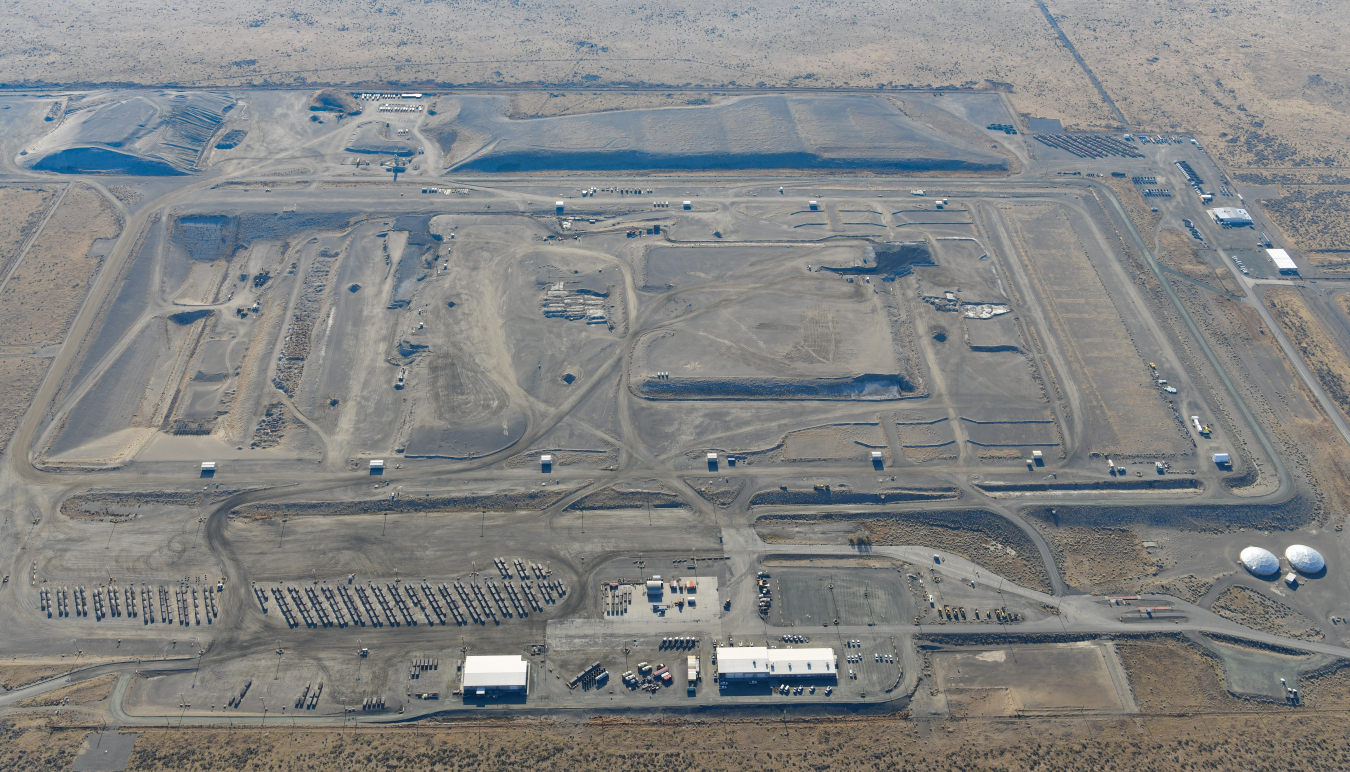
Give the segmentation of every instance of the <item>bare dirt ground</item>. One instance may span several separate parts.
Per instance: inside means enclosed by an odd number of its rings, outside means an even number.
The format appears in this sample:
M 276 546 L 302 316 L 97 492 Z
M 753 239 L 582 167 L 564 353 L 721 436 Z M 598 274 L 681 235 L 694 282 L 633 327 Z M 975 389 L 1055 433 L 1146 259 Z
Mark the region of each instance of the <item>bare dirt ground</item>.
M 687 479 L 686 482 L 700 495 L 720 507 L 727 507 L 731 505 L 743 489 L 746 482 L 744 478 L 707 478 L 703 479 Z
M 1140 234 L 1147 240 L 1156 229 L 1161 219 L 1159 213 L 1152 212 L 1150 207 L 1145 201 L 1138 188 L 1128 179 L 1109 177 L 1105 182 L 1118 199 Z
M 23 246 L 41 221 L 57 190 L 55 186 L 46 187 L 27 185 L 0 187 L 0 211 L 4 211 L 6 215 L 0 222 L 0 281 L 7 275 Z
M 1181 231 L 1171 228 L 1165 228 L 1158 233 L 1158 256 L 1160 261 L 1169 268 L 1189 277 L 1216 287 L 1237 297 L 1244 297 L 1246 293 L 1233 278 L 1230 271 L 1216 269 L 1202 260 L 1193 240 Z
M 1213 604 L 1211 610 L 1224 617 L 1253 628 L 1303 640 L 1322 640 L 1324 635 L 1314 622 L 1288 606 L 1249 588 L 1237 585 L 1226 589 Z
M 1128 118 L 1156 132 L 1190 129 L 1201 133 L 1212 155 L 1233 166 L 1283 167 L 1312 164 L 1344 165 L 1349 157 L 1343 138 L 1350 133 L 1350 95 L 1344 74 L 1350 50 L 1344 43 L 1350 24 L 1344 15 L 1293 0 L 1282 0 L 1257 6 L 1222 7 L 1193 0 L 1145 7 L 1125 0 L 1047 0 L 1046 5 L 1072 43 Z
M 1341 349 L 1330 337 L 1297 290 L 1280 287 L 1268 290 L 1263 298 L 1288 337 L 1328 394 L 1346 414 L 1350 414 L 1350 365 Z
M 1186 711 L 1207 711 L 1252 709 L 1252 705 L 1232 696 L 1224 687 L 1222 668 L 1218 659 L 1199 646 L 1179 638 L 1154 638 L 1116 643 L 1116 649 L 1129 676 L 1131 687 L 1141 712 L 1147 714 L 1173 714 Z
M 1196 576 L 1192 573 L 1177 578 L 1143 583 L 1141 590 L 1149 592 L 1156 592 L 1170 595 L 1194 603 L 1200 600 L 1209 590 L 1213 586 L 1213 582 Z
M 45 663 L 16 662 L 0 665 L 0 687 L 10 690 L 16 689 L 35 682 L 67 672 L 71 669 L 71 665 L 64 663 Z
M 286 515 L 350 515 L 389 512 L 446 512 L 490 510 L 496 511 L 520 509 L 543 509 L 576 490 L 576 488 L 554 488 L 452 496 L 429 496 L 424 498 L 378 499 L 355 501 L 331 501 L 246 504 L 231 511 L 232 516 L 260 519 Z
M 97 658 L 91 659 L 86 657 L 78 660 L 71 658 L 35 659 L 15 659 L 0 663 L 0 689 L 13 690 L 58 675 L 67 673 L 77 666 L 85 666 L 98 662 Z
M 524 101 L 516 110 L 526 116 L 609 109 L 602 101 L 586 106 L 585 87 L 629 84 L 727 86 L 951 86 L 1007 89 L 1022 114 L 1058 118 L 1075 127 L 1113 126 L 1119 123 L 1034 2 L 947 8 L 911 1 L 899 5 L 873 2 L 814 8 L 783 1 L 736 9 L 665 8 L 626 0 L 551 14 L 498 0 L 468 8 L 423 5 L 388 13 L 347 0 L 329 8 L 304 3 L 285 13 L 274 12 L 263 0 L 248 0 L 196 14 L 169 11 L 148 24 L 148 12 L 129 10 L 110 18 L 96 9 L 65 1 L 26 9 L 12 24 L 13 43 L 0 50 L 0 74 L 5 82 L 176 82 L 200 86 L 270 82 L 543 84 L 568 97 Z M 1290 0 L 1226 10 L 1192 0 L 1144 9 L 1125 1 L 1054 0 L 1046 8 L 1127 119 L 1155 131 L 1197 129 L 1220 158 L 1237 165 L 1289 166 L 1299 163 L 1345 163 L 1347 126 L 1346 49 L 1346 20 L 1321 7 Z M 397 40 L 397 57 L 381 44 Z M 69 27 L 99 34 L 66 35 Z M 550 108 L 548 100 L 572 103 Z M 66 54 L 53 62 L 52 49 Z
M 650 93 L 646 92 L 634 94 L 590 91 L 561 88 L 557 91 L 516 92 L 511 94 L 509 116 L 514 119 L 525 119 L 646 108 L 679 107 L 697 104 L 714 104 L 726 101 L 727 97 L 717 97 L 711 98 L 683 93 Z
M 1246 375 L 1235 382 L 1243 397 L 1259 419 L 1270 428 L 1273 443 L 1300 480 L 1320 502 L 1318 511 L 1341 527 L 1350 501 L 1350 461 L 1343 452 L 1344 442 L 1300 379 L 1254 308 L 1173 277 L 1170 282 L 1200 328 L 1207 341 L 1227 368 L 1242 368 Z M 1160 317 L 1170 328 L 1179 353 L 1191 371 L 1213 389 L 1218 380 L 1182 331 L 1181 319 L 1170 309 L 1161 286 L 1132 249 L 1123 253 L 1137 286 L 1158 307 Z M 1259 461 L 1255 477 L 1239 486 L 1246 494 L 1269 490 L 1274 478 L 1268 464 Z M 1233 425 L 1226 395 L 1213 391 L 1217 417 L 1235 437 L 1246 431 Z
M 581 724 L 486 719 L 463 725 L 426 724 L 371 730 L 309 730 L 284 727 L 244 732 L 221 729 L 140 729 L 128 772 L 161 770 L 280 769 L 345 771 L 373 769 L 393 761 L 406 770 L 495 770 L 543 768 L 644 771 L 677 768 L 700 772 L 829 769 L 849 772 L 893 768 L 935 772 L 975 769 L 1099 770 L 1112 772 L 1147 768 L 1167 772 L 1198 768 L 1270 768 L 1344 764 L 1350 753 L 1338 739 L 1339 714 L 1291 714 L 1261 709 L 1192 716 L 1160 715 L 1067 722 L 1054 719 L 913 721 L 901 716 L 781 720 L 730 719 L 652 722 L 597 719 Z M 63 728 L 36 716 L 3 722 L 0 764 L 20 772 L 68 768 L 92 725 Z
M 1051 530 L 1047 534 L 1049 543 L 1067 583 L 1074 587 L 1096 594 L 1122 592 L 1158 571 L 1158 563 L 1150 556 L 1138 534 L 1132 530 L 1120 528 L 1085 528 L 1068 527 Z
M 1083 389 L 1091 450 L 1106 456 L 1129 457 L 1162 452 L 1181 453 L 1190 443 L 1177 434 L 1164 441 L 1155 428 L 1167 424 L 1171 418 L 1151 379 L 1134 340 L 1119 333 L 1124 324 L 1114 295 L 1097 271 L 1070 219 L 1060 207 L 1032 206 L 1004 206 L 1000 212 L 1007 221 L 1038 296 L 1044 300 L 1049 324 L 1067 349 L 1074 380 Z
M 96 239 L 111 238 L 118 234 L 120 224 L 110 204 L 92 189 L 78 185 L 69 191 L 0 294 L 0 337 L 11 346 L 34 346 L 61 341 L 71 321 L 88 291 L 89 284 L 101 265 L 102 257 L 89 254 Z
M 552 12 L 497 0 L 468 7 L 412 5 L 391 13 L 346 0 L 334 6 L 303 4 L 284 14 L 257 0 L 188 12 L 150 17 L 134 12 L 109 17 L 69 2 L 32 10 L 16 19 L 12 35 L 26 43 L 0 49 L 0 79 L 4 82 L 174 82 L 202 87 L 305 79 L 338 83 L 549 84 L 565 94 L 592 85 L 740 86 L 777 85 L 876 87 L 920 86 L 1014 87 L 1023 111 L 1090 125 L 1112 122 L 1112 114 L 1032 2 L 951 8 L 910 0 L 898 4 L 865 0 L 838 7 L 810 7 L 782 0 L 747 8 L 666 8 L 629 0 Z M 53 29 L 98 29 L 97 35 L 54 37 Z M 56 61 L 37 52 L 48 45 L 67 54 Z M 399 40 L 395 59 L 386 44 Z M 540 109 L 527 101 L 521 112 Z
M 639 481 L 607 487 L 583 497 L 569 506 L 568 510 L 654 508 L 688 507 L 687 503 L 677 494 L 667 486 L 655 480 Z
M 117 674 L 107 674 L 76 683 L 20 702 L 17 706 L 25 708 L 58 706 L 68 704 L 76 705 L 100 702 L 109 696 L 118 678 Z
M 1295 187 L 1287 191 L 1283 197 L 1265 202 L 1263 208 L 1285 235 L 1297 248 L 1306 252 L 1313 265 L 1325 270 L 1346 271 L 1350 268 L 1350 222 L 1350 190 L 1339 188 L 1324 189 Z
M 0 767 L 17 772 L 43 772 L 54 769 L 68 769 L 79 752 L 88 730 L 69 730 L 53 729 L 47 716 L 29 715 L 0 721 Z
M 910 512 L 876 516 L 771 516 L 759 519 L 757 527 L 768 541 L 789 542 L 799 538 L 784 533 L 783 528 L 834 519 L 853 520 L 866 537 L 865 542 L 876 546 L 897 545 L 916 545 L 946 550 L 987 568 L 1022 586 L 1047 592 L 1051 589 L 1048 575 L 1035 547 L 1025 533 L 1001 517 L 983 511 L 943 512 Z
M 0 392 L 6 396 L 0 404 L 0 453 L 4 450 L 28 407 L 29 402 L 36 391 L 47 369 L 49 362 L 47 358 L 27 357 L 0 357 Z
M 1350 664 L 1343 660 L 1338 660 L 1308 675 L 1301 688 L 1305 696 L 1306 701 L 1323 709 L 1338 709 L 1343 710 L 1350 706 Z

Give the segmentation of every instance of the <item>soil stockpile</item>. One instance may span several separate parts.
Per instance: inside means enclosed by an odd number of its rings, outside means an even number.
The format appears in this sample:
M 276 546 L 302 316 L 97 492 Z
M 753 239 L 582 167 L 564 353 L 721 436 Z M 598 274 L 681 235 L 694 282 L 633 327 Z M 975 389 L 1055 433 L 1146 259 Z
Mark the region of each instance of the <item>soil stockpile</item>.
M 1105 527 L 1119 527 L 1137 524 L 1171 527 L 1187 530 L 1211 532 L 1229 531 L 1240 527 L 1285 530 L 1296 529 L 1314 521 L 1317 516 L 1316 502 L 1300 494 L 1281 504 L 1257 505 L 1236 504 L 1220 506 L 1202 505 L 1076 506 L 1037 507 L 1021 511 L 1023 516 L 1040 520 L 1056 526 Z
M 406 512 L 449 512 L 493 510 L 543 509 L 578 489 L 562 489 L 548 489 L 463 496 L 415 497 L 356 501 L 264 503 L 242 505 L 230 511 L 230 515 L 258 519 L 284 515 L 317 516 L 351 515 Z
M 920 546 L 943 550 L 961 556 L 1022 586 L 1045 592 L 1051 592 L 1050 579 L 1038 551 L 1026 533 L 1002 516 L 983 510 L 939 510 L 941 511 L 865 514 L 767 515 L 756 520 L 756 529 L 768 540 L 780 543 L 811 543 L 811 540 L 780 534 L 789 528 L 828 522 L 856 523 L 873 546 Z
M 957 488 L 901 489 L 876 492 L 863 492 L 846 489 L 835 489 L 829 486 L 821 486 L 810 490 L 783 489 L 763 491 L 754 494 L 749 502 L 750 506 L 831 505 L 867 504 L 882 505 L 914 501 L 930 501 L 951 500 L 959 497 L 960 492 Z
M 608 487 L 585 496 L 565 508 L 570 511 L 581 510 L 632 509 L 650 508 L 679 508 L 688 506 L 687 502 L 664 486 L 660 486 L 654 490 L 630 489 L 625 490 L 615 487 Z

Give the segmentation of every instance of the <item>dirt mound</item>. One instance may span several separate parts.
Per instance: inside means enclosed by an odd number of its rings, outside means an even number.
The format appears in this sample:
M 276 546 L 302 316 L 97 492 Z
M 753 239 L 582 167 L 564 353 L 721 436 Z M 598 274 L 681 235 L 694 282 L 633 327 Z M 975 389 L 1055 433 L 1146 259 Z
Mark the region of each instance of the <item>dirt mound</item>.
M 898 374 L 868 374 L 850 378 L 823 378 L 801 379 L 777 378 L 649 378 L 634 382 L 632 389 L 638 396 L 649 399 L 678 399 L 765 400 L 795 399 L 816 400 L 857 400 L 866 401 L 899 399 L 915 391 L 915 386 L 906 376 Z
M 1204 487 L 1200 480 L 1188 477 L 1153 478 L 1116 480 L 1100 480 L 1069 482 L 1006 483 L 998 482 L 988 482 L 975 485 L 978 489 L 991 495 L 1033 492 L 1102 490 L 1107 491 L 1142 490 L 1198 490 Z M 1009 457 L 1016 458 L 1022 454 L 1018 453 Z
M 39 142 L 31 168 L 62 173 L 90 173 L 165 176 L 187 174 L 197 170 L 197 162 L 229 112 L 235 106 L 235 98 L 224 92 L 136 92 L 128 97 L 80 107 L 77 117 L 68 118 L 61 126 Z
M 261 503 L 243 505 L 232 510 L 229 515 L 256 519 L 287 515 L 327 516 L 411 512 L 440 512 L 526 510 L 537 510 L 545 508 L 578 489 L 574 488 L 562 489 L 548 489 L 434 497 L 385 499 L 353 501 Z
M 645 488 L 630 489 L 614 486 L 608 487 L 587 495 L 568 506 L 567 511 L 584 510 L 658 508 L 675 508 L 688 507 L 687 502 L 664 485 L 655 483 Z
M 942 550 L 961 556 L 1022 586 L 1045 592 L 1052 591 L 1049 575 L 1034 544 L 1024 531 L 1008 520 L 992 512 L 974 509 L 867 514 L 839 513 L 808 515 L 768 515 L 756 520 L 756 529 L 764 537 L 779 543 L 828 543 L 842 540 L 843 534 L 835 532 L 814 539 L 810 527 L 822 523 L 853 523 L 861 527 L 873 546 L 920 546 Z
M 953 500 L 959 497 L 959 489 L 952 487 L 898 489 L 874 492 L 865 492 L 835 489 L 830 486 L 821 486 L 808 490 L 777 489 L 759 492 L 753 495 L 749 503 L 751 507 L 773 505 L 827 505 L 872 504 L 878 505 L 895 504 L 900 502 Z
M 228 131 L 222 135 L 215 145 L 216 149 L 232 149 L 238 146 L 244 140 L 247 135 L 247 131 L 242 129 L 234 129 Z
M 712 503 L 720 507 L 728 507 L 733 503 L 745 485 L 745 480 L 740 478 L 732 479 L 724 483 L 721 478 L 714 478 L 694 479 L 688 478 L 684 481 L 691 486 L 698 494 Z
M 1256 505 L 1178 505 L 1103 506 L 1099 507 L 1073 506 L 1040 507 L 1023 510 L 1022 515 L 1059 526 L 1104 527 L 1118 527 L 1134 525 L 1152 525 L 1204 532 L 1220 532 L 1234 530 L 1241 527 L 1271 530 L 1289 530 L 1296 529 L 1315 521 L 1318 514 L 1316 501 L 1300 495 L 1280 504 Z
M 335 89 L 323 89 L 312 94 L 308 101 L 308 106 L 311 111 L 332 112 L 354 114 L 362 112 L 360 106 L 356 99 L 346 92 Z

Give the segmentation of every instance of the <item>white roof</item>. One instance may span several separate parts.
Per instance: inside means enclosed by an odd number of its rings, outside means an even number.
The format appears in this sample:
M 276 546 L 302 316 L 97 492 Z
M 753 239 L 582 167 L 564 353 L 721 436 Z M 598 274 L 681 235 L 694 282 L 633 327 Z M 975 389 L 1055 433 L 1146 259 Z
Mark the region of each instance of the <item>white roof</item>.
M 1267 254 L 1279 270 L 1297 270 L 1297 266 L 1284 249 L 1266 249 Z
M 881 451 L 871 451 L 871 458 L 875 459 L 879 459 L 883 456 Z
M 832 648 L 807 648 L 803 649 L 793 649 L 775 650 L 771 651 L 770 669 L 774 674 L 787 675 L 834 674 L 836 660 Z
M 201 467 L 204 470 L 214 470 L 216 467 L 216 462 L 206 461 L 208 462 L 202 462 Z
M 714 459 L 718 458 L 718 454 L 714 452 L 710 452 L 707 454 L 707 458 L 711 460 Z
M 385 465 L 383 460 L 374 459 L 369 462 L 370 467 L 375 468 L 381 468 Z
M 763 647 L 717 647 L 717 664 L 719 673 L 727 675 L 740 674 L 789 675 L 835 675 L 836 656 L 832 648 L 770 649 Z
M 1279 572 L 1280 568 L 1279 562 L 1273 553 L 1265 549 L 1253 546 L 1249 546 L 1240 552 L 1240 558 L 1245 567 L 1254 574 L 1268 576 Z
M 464 675 L 463 684 L 464 688 L 490 687 L 525 686 L 527 682 L 529 663 L 520 655 L 502 655 L 498 656 L 466 656 L 463 671 Z
M 1219 220 L 1230 221 L 1251 221 L 1251 216 L 1247 210 L 1233 207 L 1220 207 L 1209 210 L 1210 214 Z
M 765 647 L 717 647 L 717 664 L 720 674 L 769 674 L 769 650 Z
M 1286 549 L 1285 556 L 1292 566 L 1298 570 L 1307 573 L 1317 573 L 1325 568 L 1325 561 L 1318 551 L 1305 545 L 1295 544 Z
M 546 463 L 551 463 L 554 457 L 550 454 L 543 454 L 540 458 L 541 462 Z

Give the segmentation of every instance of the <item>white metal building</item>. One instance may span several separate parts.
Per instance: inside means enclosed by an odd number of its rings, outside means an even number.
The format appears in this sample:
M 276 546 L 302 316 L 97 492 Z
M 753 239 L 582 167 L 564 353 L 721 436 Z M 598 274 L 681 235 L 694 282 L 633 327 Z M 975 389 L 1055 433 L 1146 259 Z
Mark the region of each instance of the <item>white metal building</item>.
M 528 693 L 528 683 L 529 663 L 520 655 L 501 655 L 497 656 L 467 656 L 463 668 L 463 688 L 466 695 L 474 694 L 479 695 L 499 693 Z
M 1265 249 L 1268 255 L 1281 274 L 1294 274 L 1298 273 L 1298 268 L 1285 249 Z
M 1229 207 L 1219 207 L 1208 210 L 1212 218 L 1218 223 L 1225 226 L 1234 226 L 1238 227 L 1251 225 L 1253 221 L 1248 211 L 1244 209 Z
M 765 647 L 717 647 L 717 666 L 719 677 L 724 680 L 735 679 L 780 678 L 828 678 L 837 676 L 836 657 L 833 648 L 769 649 Z

